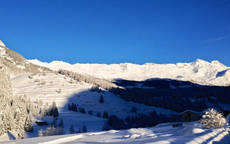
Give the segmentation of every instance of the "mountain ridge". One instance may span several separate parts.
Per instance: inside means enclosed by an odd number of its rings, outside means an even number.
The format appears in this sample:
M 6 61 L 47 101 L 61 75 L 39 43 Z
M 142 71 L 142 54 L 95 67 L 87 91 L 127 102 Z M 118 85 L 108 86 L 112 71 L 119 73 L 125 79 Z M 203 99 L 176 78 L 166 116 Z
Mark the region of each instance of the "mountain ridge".
M 230 85 L 230 79 L 228 75 L 223 75 L 217 78 L 217 74 L 222 71 L 229 69 L 230 68 L 216 60 L 209 62 L 204 60 L 198 59 L 196 61 L 188 63 L 165 64 L 147 63 L 141 65 L 137 64 L 130 63 L 110 64 L 82 64 L 78 63 L 74 64 L 70 64 L 62 61 L 53 61 L 49 63 L 43 62 L 36 59 L 32 59 L 34 60 L 29 60 L 31 63 L 52 69 L 53 70 L 57 70 L 61 69 L 94 76 L 100 78 L 112 80 L 117 79 L 135 80 L 140 81 L 151 78 L 166 78 L 178 80 L 191 81 L 201 84 L 212 85 L 226 86 Z
M 5 66 L 8 70 L 9 75 L 17 75 L 23 73 L 35 73 L 39 72 L 52 71 L 48 69 L 48 68 L 37 65 L 31 63 L 25 58 L 20 54 L 8 48 L 5 45 L 1 40 L 0 43 L 0 60 L 3 65 L 5 65 Z
M 230 77 L 229 71 L 230 67 L 228 67 L 216 60 L 209 62 L 201 59 L 197 59 L 196 61 L 188 63 L 180 63 L 180 62 L 173 64 L 158 64 L 154 63 L 136 64 L 131 63 L 109 64 L 92 64 L 88 63 L 84 64 L 78 63 L 74 64 L 70 64 L 66 62 L 62 61 L 53 61 L 49 63 L 43 62 L 36 59 L 28 60 L 16 52 L 10 49 L 9 50 L 1 40 L 0 43 L 0 55 L 2 63 L 8 68 L 10 73 L 14 75 L 21 73 L 35 72 L 51 71 L 66 70 L 74 72 L 81 74 L 85 74 L 93 76 L 98 78 L 105 79 L 113 81 L 115 79 L 122 79 L 129 80 L 142 81 L 147 79 L 156 78 L 170 79 L 195 82 L 196 83 L 205 85 L 230 86 Z

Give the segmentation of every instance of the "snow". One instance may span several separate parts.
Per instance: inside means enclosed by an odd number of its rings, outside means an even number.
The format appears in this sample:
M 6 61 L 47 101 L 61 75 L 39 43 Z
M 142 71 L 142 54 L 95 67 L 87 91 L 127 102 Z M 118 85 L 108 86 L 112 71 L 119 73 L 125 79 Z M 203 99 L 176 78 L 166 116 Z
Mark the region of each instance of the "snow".
M 17 68 L 21 69 L 25 69 L 25 66 L 23 65 L 16 65 Z
M 75 130 L 82 128 L 83 126 L 87 126 L 87 130 L 90 132 L 96 132 L 101 131 L 107 119 L 97 117 L 97 114 L 99 111 L 102 117 L 103 112 L 108 112 L 109 115 L 116 115 L 124 120 L 128 116 L 132 116 L 138 114 L 146 114 L 150 112 L 154 111 L 159 114 L 169 115 L 178 113 L 167 109 L 149 106 L 132 102 L 128 102 L 120 98 L 120 96 L 111 93 L 107 91 L 98 93 L 90 90 L 94 85 L 88 83 L 75 81 L 63 75 L 52 73 L 39 73 L 37 74 L 21 74 L 11 78 L 12 84 L 13 94 L 19 96 L 26 96 L 35 102 L 38 100 L 42 100 L 44 104 L 48 103 L 51 104 L 54 100 L 58 107 L 60 113 L 58 119 L 62 119 L 64 123 L 64 133 L 68 135 L 70 126 L 73 125 Z M 67 108 L 68 104 L 74 102 L 79 107 L 86 109 L 86 114 L 82 114 L 78 112 L 69 111 Z M 26 133 L 26 138 L 37 137 L 39 129 L 45 130 L 48 126 L 40 126 L 34 125 L 34 133 Z M 100 103 L 99 101 L 101 94 L 104 98 L 104 103 Z M 131 111 L 133 107 L 136 107 L 137 113 L 135 114 Z M 92 115 L 87 114 L 88 111 L 93 111 Z M 45 121 L 49 122 L 53 121 L 46 118 Z
M 83 135 L 77 135 L 73 136 L 60 139 L 54 140 L 50 142 L 44 142 L 39 144 L 49 144 L 53 143 L 57 144 L 68 143 L 66 142 L 76 141 L 78 139 L 83 138 Z
M 195 83 L 210 85 L 230 85 L 230 80 L 229 76 L 225 75 L 217 75 L 221 72 L 229 69 L 229 68 L 217 61 L 208 62 L 200 59 L 198 59 L 194 62 L 188 63 L 166 64 L 160 64 L 148 63 L 141 65 L 134 64 L 130 63 L 112 64 L 71 64 L 61 61 L 54 61 L 50 63 L 45 63 L 35 59 L 36 60 L 28 60 L 32 63 L 42 66 L 47 67 L 53 70 L 57 70 L 62 69 L 80 73 L 94 76 L 100 78 L 112 80 L 115 79 L 119 79 L 134 80 L 141 81 L 152 78 L 157 78 L 172 79 L 188 81 L 197 82 Z
M 198 112 L 191 110 L 186 110 L 178 114 L 181 115 L 188 112 L 200 114 L 200 112 Z
M 0 46 L 0 56 L 4 56 L 5 54 L 6 53 L 4 48 Z
M 109 143 L 118 144 L 122 143 L 137 144 L 143 143 L 150 144 L 168 144 L 172 143 L 179 144 L 207 144 L 216 143 L 225 144 L 229 143 L 230 139 L 229 131 L 230 129 L 228 126 L 222 128 L 210 129 L 202 129 L 201 125 L 197 122 L 192 122 L 188 123 L 184 123 L 183 126 L 174 128 L 172 127 L 172 123 L 167 123 L 158 125 L 154 127 L 148 128 L 135 128 L 127 130 L 121 130 L 117 131 L 113 130 L 101 132 L 93 132 L 77 134 L 67 135 L 56 136 L 44 137 L 33 138 L 21 140 L 13 141 L 10 142 L 17 144 L 18 143 L 28 143 L 33 144 L 37 143 L 42 144 L 56 144 L 65 143 L 72 144 L 79 143 L 83 144 L 90 143 Z
M 0 40 L 0 57 L 5 55 L 6 52 L 5 48 L 5 44 Z
M 80 128 L 81 130 L 83 126 L 86 126 L 88 132 L 99 132 L 102 130 L 103 126 L 106 121 L 105 119 L 85 114 L 78 113 L 69 111 L 65 111 L 64 113 L 63 111 L 59 113 L 59 120 L 63 120 L 63 124 L 64 124 L 63 128 L 64 134 L 68 134 L 70 133 L 69 130 L 70 126 L 73 125 L 75 131 L 78 131 Z M 34 129 L 32 133 L 29 132 L 25 133 L 25 138 L 31 138 L 40 136 L 38 134 L 39 129 L 40 130 L 44 130 L 49 126 L 39 126 L 35 124 L 34 125 Z M 41 120 L 50 123 L 52 123 L 53 119 L 53 117 L 50 117 L 48 116 Z M 41 121 L 40 119 L 36 119 L 33 121 Z
M 111 115 L 115 115 L 124 120 L 128 116 L 134 116 L 138 114 L 146 114 L 153 111 L 159 114 L 168 115 L 179 114 L 171 110 L 125 101 L 118 96 L 108 91 L 100 92 L 90 90 L 94 85 L 88 83 L 76 81 L 63 75 L 52 73 L 44 73 L 41 67 L 39 68 L 41 73 L 33 74 L 23 74 L 11 76 L 13 94 L 19 96 L 26 96 L 36 103 L 37 100 L 42 100 L 44 104 L 47 103 L 51 104 L 54 100 L 58 106 L 59 114 L 58 121 L 63 120 L 64 126 L 63 128 L 66 135 L 43 137 L 38 137 L 38 130 L 44 130 L 49 126 L 39 126 L 35 124 L 35 121 L 45 121 L 49 123 L 53 121 L 53 117 L 34 118 L 34 131 L 32 133 L 26 132 L 24 140 L 8 141 L 14 139 L 13 133 L 8 133 L 0 137 L 1 143 L 28 143 L 32 144 L 36 143 L 45 144 L 74 143 L 136 143 L 167 144 L 171 143 L 182 144 L 227 143 L 230 141 L 229 126 L 213 129 L 203 129 L 199 122 L 184 123 L 174 128 L 175 123 L 168 123 L 160 124 L 154 127 L 148 128 L 134 128 L 126 130 L 118 130 L 102 131 L 103 126 L 107 120 L 97 116 L 98 111 L 102 116 L 104 111 Z M 164 64 L 160 64 L 148 63 L 141 65 L 129 63 L 113 64 L 71 64 L 61 61 L 54 61 L 50 63 L 42 62 L 38 60 L 31 60 L 18 64 L 10 57 L 5 54 L 5 46 L 0 40 L 0 56 L 2 56 L 16 65 L 16 67 L 23 70 L 27 64 L 31 63 L 55 70 L 63 69 L 104 79 L 111 80 L 116 80 L 121 79 L 141 81 L 155 79 L 171 79 L 195 82 L 195 83 L 209 85 L 230 85 L 230 68 L 222 64 L 218 61 L 209 62 L 199 59 L 194 62 L 188 63 Z M 68 104 L 73 102 L 79 107 L 86 109 L 86 114 L 67 110 Z M 69 135 L 69 128 L 73 125 L 75 132 L 86 125 L 88 133 L 74 134 Z M 224 104 L 219 104 L 225 109 L 230 109 L 228 105 Z M 104 103 L 98 102 L 102 95 L 104 99 Z M 131 111 L 134 106 L 137 110 L 137 114 Z M 140 83 L 134 87 L 145 88 Z M 176 88 L 173 84 L 169 86 L 173 89 Z M 92 115 L 88 114 L 87 111 L 93 111 Z M 180 87 L 190 87 L 188 84 Z
M 0 47 L 5 47 L 5 45 L 0 39 Z
M 105 111 L 109 112 L 109 115 L 117 114 L 120 118 L 124 118 L 128 115 L 132 114 L 131 111 L 132 107 L 137 107 L 137 112 L 144 113 L 148 113 L 152 111 L 155 111 L 160 114 L 176 114 L 176 112 L 169 110 L 165 109 L 132 102 L 128 102 L 120 98 L 120 96 L 111 93 L 107 91 L 101 93 L 90 91 L 93 85 L 87 83 L 81 82 L 77 82 L 69 78 L 62 75 L 57 75 L 53 73 L 46 73 L 45 75 L 39 74 L 32 76 L 32 79 L 29 78 L 30 74 L 23 74 L 12 78 L 12 83 L 13 91 L 14 95 L 24 96 L 25 95 L 31 98 L 31 100 L 35 101 L 39 99 L 43 101 L 43 103 L 52 103 L 54 100 L 61 111 L 66 111 L 68 103 L 72 103 L 73 102 L 79 106 L 79 107 L 83 107 L 87 111 L 91 110 L 95 112 L 101 112 L 101 115 Z M 102 94 L 104 98 L 104 103 L 99 103 L 99 99 Z M 58 93 L 59 89 L 62 92 Z

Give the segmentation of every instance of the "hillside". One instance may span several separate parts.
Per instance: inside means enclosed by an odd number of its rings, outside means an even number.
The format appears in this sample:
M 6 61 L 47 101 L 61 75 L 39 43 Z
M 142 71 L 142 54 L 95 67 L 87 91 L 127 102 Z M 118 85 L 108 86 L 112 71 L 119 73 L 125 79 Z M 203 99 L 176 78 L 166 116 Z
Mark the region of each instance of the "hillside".
M 0 43 L 0 56 L 1 60 L 0 60 L 2 64 L 3 64 L 7 67 L 9 75 L 17 75 L 23 73 L 30 73 L 45 72 L 52 71 L 47 68 L 36 65 L 35 65 L 31 63 L 21 55 L 18 53 L 6 47 L 2 41 Z
M 12 94 L 12 90 L 10 78 L 6 67 L 4 67 L 6 66 L 2 64 L 1 59 L 0 60 L 0 95 L 10 95 Z

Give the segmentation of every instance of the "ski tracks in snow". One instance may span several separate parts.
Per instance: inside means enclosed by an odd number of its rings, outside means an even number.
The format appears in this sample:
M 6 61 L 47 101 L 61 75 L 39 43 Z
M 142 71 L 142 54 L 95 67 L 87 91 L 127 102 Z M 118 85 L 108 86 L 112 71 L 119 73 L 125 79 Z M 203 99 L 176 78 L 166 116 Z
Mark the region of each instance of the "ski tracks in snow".
M 76 140 L 84 137 L 82 134 L 80 135 L 76 135 L 63 138 L 58 139 L 45 142 L 37 143 L 40 144 L 61 144 L 75 141 Z
M 217 143 L 221 141 L 225 136 L 229 134 L 230 128 L 224 128 L 216 130 L 215 130 L 211 132 L 204 135 L 202 135 L 196 138 L 191 141 L 190 141 L 187 143 L 185 144 L 213 144 L 214 142 L 218 142 Z M 228 144 L 229 144 L 230 140 L 230 138 L 227 142 Z M 227 143 L 225 142 L 227 141 L 223 141 L 220 143 Z

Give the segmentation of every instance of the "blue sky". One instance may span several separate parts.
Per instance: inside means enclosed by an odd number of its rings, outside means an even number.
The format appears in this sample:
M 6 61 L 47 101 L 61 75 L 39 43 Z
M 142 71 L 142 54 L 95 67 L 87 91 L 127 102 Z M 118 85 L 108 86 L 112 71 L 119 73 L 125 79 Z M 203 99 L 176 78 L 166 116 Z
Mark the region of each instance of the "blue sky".
M 193 61 L 198 58 L 210 61 L 213 60 L 218 60 L 230 67 L 230 0 L 19 0 L 0 0 L 0 29 L 0 39 L 4 41 L 8 47 L 20 53 L 30 59 L 36 58 L 42 61 L 62 60 L 71 63 L 114 63 L 129 62 L 141 64 L 148 62 L 159 63 L 165 63 L 188 62 Z

